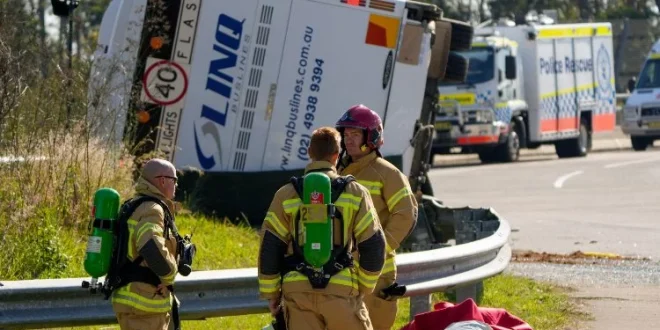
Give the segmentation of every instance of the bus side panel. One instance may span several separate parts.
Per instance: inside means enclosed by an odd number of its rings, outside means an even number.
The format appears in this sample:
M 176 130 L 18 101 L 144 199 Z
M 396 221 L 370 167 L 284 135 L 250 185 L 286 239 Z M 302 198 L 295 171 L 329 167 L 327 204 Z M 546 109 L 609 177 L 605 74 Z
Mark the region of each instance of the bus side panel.
M 286 32 L 292 1 L 272 0 L 261 0 L 257 9 L 256 18 L 251 29 L 250 46 L 246 67 L 242 84 L 242 92 L 237 119 L 233 125 L 235 129 L 230 157 L 227 167 L 227 171 L 261 171 L 266 141 L 265 137 L 271 123 L 277 84 L 286 36 Z
M 357 7 L 340 4 L 333 5 L 303 0 L 295 0 L 291 10 L 273 110 L 262 167 L 263 171 L 301 169 L 310 161 L 307 152 L 313 130 L 322 126 L 333 126 L 350 106 L 359 103 L 365 104 L 383 116 L 385 109 L 389 85 L 383 85 L 383 71 L 389 53 L 395 49 L 401 18 L 387 15 L 370 13 Z
M 234 139 L 239 130 L 242 113 L 241 98 L 247 91 L 249 68 L 248 57 L 257 36 L 253 29 L 258 21 L 258 1 L 207 0 L 202 2 L 190 68 L 188 93 L 186 99 L 177 140 L 176 167 L 193 166 L 209 172 L 224 171 L 232 168 L 233 149 L 236 145 Z
M 94 54 L 94 60 L 90 74 L 88 93 L 89 104 L 88 112 L 91 118 L 95 118 L 92 130 L 94 134 L 104 139 L 108 138 L 118 143 L 124 138 L 124 131 L 126 124 L 126 115 L 130 108 L 134 76 L 138 59 L 138 53 L 147 0 L 126 1 L 114 0 L 109 5 L 104 14 L 99 32 L 98 44 Z
M 392 86 L 386 114 L 384 121 L 384 139 L 385 143 L 381 149 L 384 156 L 402 156 L 402 171 L 408 175 L 410 171 L 414 149 L 411 145 L 410 139 L 413 135 L 414 127 L 423 105 L 427 74 L 431 58 L 431 35 L 424 32 L 424 28 L 420 24 L 411 23 L 406 26 L 407 33 L 403 35 L 401 45 L 408 45 L 409 49 L 402 50 L 408 52 L 412 49 L 410 57 L 415 58 L 411 64 L 397 59 L 393 71 Z

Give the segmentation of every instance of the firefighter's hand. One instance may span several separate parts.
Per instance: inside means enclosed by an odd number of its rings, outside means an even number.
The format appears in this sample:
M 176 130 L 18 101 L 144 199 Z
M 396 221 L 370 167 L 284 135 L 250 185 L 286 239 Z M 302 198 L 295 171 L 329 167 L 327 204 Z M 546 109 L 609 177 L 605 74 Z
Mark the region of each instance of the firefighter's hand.
M 273 317 L 275 317 L 279 311 L 280 307 L 281 309 L 280 302 L 280 298 L 271 298 L 269 301 L 269 306 L 270 312 Z
M 157 292 L 158 294 L 163 295 L 167 293 L 168 291 L 167 286 L 161 283 L 157 287 Z

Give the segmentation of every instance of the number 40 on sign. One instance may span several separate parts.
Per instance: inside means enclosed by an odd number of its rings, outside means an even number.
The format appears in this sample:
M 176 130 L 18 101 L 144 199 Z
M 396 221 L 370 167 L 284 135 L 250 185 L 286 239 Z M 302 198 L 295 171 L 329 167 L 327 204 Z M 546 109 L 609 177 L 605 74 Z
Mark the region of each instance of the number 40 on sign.
M 165 106 L 174 104 L 182 100 L 186 93 L 188 86 L 188 74 L 187 65 L 166 60 L 149 57 L 147 60 L 145 70 L 142 81 L 142 87 L 141 100 L 147 102 Z

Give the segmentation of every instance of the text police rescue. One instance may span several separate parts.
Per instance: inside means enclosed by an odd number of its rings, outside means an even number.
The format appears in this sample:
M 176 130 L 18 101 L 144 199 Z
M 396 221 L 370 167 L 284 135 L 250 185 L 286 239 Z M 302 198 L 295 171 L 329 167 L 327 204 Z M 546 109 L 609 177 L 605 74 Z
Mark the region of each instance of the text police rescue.
M 548 59 L 540 58 L 540 74 L 556 74 L 560 73 L 589 72 L 593 71 L 593 59 L 582 59 L 574 60 L 566 56 L 563 61 L 561 60 L 555 60 L 554 56 Z

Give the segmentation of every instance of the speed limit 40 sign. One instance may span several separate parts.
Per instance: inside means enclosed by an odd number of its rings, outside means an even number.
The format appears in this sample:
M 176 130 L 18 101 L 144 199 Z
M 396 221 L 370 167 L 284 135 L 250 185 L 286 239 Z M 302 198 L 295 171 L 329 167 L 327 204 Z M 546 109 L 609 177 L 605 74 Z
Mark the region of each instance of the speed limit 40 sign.
M 157 104 L 163 106 L 172 105 L 182 100 L 185 95 L 188 88 L 188 71 L 186 65 L 166 60 L 149 57 L 146 62 L 146 67 L 142 81 L 143 86 L 141 96 L 141 101 Z

